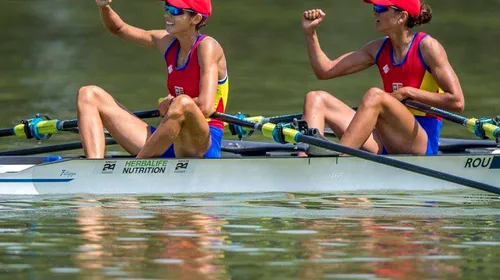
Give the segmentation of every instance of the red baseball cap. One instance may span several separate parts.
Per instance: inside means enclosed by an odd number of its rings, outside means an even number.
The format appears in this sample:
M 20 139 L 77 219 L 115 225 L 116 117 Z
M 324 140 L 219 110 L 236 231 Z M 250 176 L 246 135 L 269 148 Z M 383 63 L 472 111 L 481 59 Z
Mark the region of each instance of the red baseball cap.
M 374 5 L 390 6 L 394 6 L 399 8 L 407 12 L 411 15 L 413 16 L 417 16 L 420 14 L 421 8 L 421 1 L 419 0 L 364 0 L 364 2 L 369 3 L 376 4 Z
M 211 16 L 212 12 L 211 0 L 163 0 L 167 3 L 178 8 L 185 9 L 190 9 L 196 12 L 208 17 Z

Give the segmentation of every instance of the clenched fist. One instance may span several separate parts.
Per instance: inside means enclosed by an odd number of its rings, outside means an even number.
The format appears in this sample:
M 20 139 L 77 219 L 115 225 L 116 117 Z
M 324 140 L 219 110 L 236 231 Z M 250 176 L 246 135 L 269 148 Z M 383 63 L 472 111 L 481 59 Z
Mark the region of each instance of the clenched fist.
M 113 1 L 111 0 L 95 0 L 97 5 L 100 7 L 104 7 L 108 5 Z
M 317 27 L 322 21 L 323 19 L 326 15 L 321 9 L 312 9 L 304 12 L 303 15 L 302 20 L 302 24 L 303 28 L 306 33 L 314 33 L 314 32 Z

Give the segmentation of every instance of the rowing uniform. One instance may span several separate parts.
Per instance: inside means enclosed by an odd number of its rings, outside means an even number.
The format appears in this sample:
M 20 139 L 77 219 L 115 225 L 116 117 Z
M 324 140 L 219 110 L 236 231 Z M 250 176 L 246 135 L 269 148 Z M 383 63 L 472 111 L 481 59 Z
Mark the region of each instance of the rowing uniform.
M 389 37 L 386 38 L 377 54 L 375 62 L 378 68 L 382 78 L 385 91 L 390 93 L 402 87 L 411 87 L 437 94 L 443 93 L 431 73 L 430 69 L 424 60 L 420 48 L 420 43 L 428 35 L 421 32 L 415 33 L 405 58 L 399 63 L 394 63 L 393 46 Z M 437 154 L 440 134 L 442 126 L 442 118 L 413 109 L 407 108 L 414 114 L 416 119 L 428 135 L 427 151 L 426 155 Z
M 198 57 L 197 49 L 202 40 L 208 37 L 200 34 L 189 52 L 185 64 L 177 68 L 177 62 L 180 49 L 180 43 L 176 38 L 167 49 L 164 55 L 167 69 L 167 86 L 169 93 L 175 97 L 185 94 L 192 98 L 198 97 L 200 93 L 200 67 Z M 210 131 L 211 143 L 210 147 L 203 158 L 216 158 L 220 157 L 222 138 L 224 131 L 224 122 L 213 119 L 207 119 Z M 218 81 L 214 107 L 216 112 L 224 113 L 227 102 L 229 85 L 227 74 L 224 79 Z M 171 145 L 167 151 L 161 157 L 175 158 L 175 154 L 173 145 Z M 155 127 L 151 127 L 151 133 L 155 131 Z

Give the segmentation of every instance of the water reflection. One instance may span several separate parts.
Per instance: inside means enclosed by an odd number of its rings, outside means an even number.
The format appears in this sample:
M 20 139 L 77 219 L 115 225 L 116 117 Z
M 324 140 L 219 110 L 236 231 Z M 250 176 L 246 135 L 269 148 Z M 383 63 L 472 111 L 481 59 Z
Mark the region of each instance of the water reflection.
M 160 279 L 172 278 L 189 279 L 268 278 L 276 279 L 307 278 L 406 279 L 467 277 L 476 276 L 490 278 L 496 275 L 496 256 L 500 247 L 498 220 L 499 209 L 496 197 L 465 195 L 455 197 L 431 195 L 436 203 L 431 207 L 426 205 L 428 194 L 361 195 L 319 194 L 260 194 L 258 195 L 111 197 L 56 197 L 6 198 L 0 202 L 0 263 L 7 275 L 36 275 L 40 278 L 51 278 L 56 275 L 67 277 L 71 275 L 92 276 L 98 279 L 109 277 Z M 458 211 L 476 211 L 474 216 L 457 215 Z M 434 215 L 418 215 L 419 211 L 434 211 Z M 452 208 L 456 215 L 445 211 Z M 252 213 L 245 209 L 261 210 Z

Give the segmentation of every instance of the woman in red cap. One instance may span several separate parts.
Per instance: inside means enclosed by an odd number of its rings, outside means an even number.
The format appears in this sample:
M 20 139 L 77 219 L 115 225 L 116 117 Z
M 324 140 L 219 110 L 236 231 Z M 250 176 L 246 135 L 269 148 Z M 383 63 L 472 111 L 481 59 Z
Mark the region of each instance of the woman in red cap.
M 356 112 L 344 103 L 325 91 L 312 91 L 307 94 L 304 107 L 304 118 L 311 127 L 319 128 L 322 134 L 325 122 L 340 139 L 340 144 L 353 148 L 360 148 L 374 153 L 407 154 L 436 154 L 438 150 L 438 142 L 442 125 L 441 119 L 406 107 L 401 100 L 410 99 L 442 109 L 459 112 L 464 110 L 464 99 L 459 80 L 448 60 L 445 50 L 437 40 L 422 32 L 412 33 L 412 28 L 429 22 L 433 16 L 429 6 L 421 4 L 420 0 L 363 0 L 373 5 L 376 30 L 388 35 L 370 42 L 360 49 L 343 55 L 331 61 L 321 49 L 316 31 L 317 26 L 324 20 L 325 13 L 319 9 L 304 11 L 302 21 L 310 61 L 315 74 L 320 79 L 331 79 L 361 71 L 377 64 L 385 88 L 371 88 L 365 94 Z
M 226 60 L 222 47 L 213 38 L 200 34 L 199 29 L 203 27 L 212 10 L 210 0 L 165 0 L 165 11 L 166 29 L 148 31 L 126 24 L 110 6 L 111 0 L 96 0 L 105 27 L 113 34 L 135 44 L 160 51 L 164 56 L 166 64 L 167 86 L 169 93 L 159 105 L 159 110 L 163 118 L 158 128 L 152 127 L 132 114 L 120 104 L 105 90 L 96 86 L 85 86 L 79 90 L 77 100 L 79 130 L 85 153 L 88 158 L 103 158 L 105 149 L 103 128 L 106 128 L 116 141 L 126 150 L 139 158 L 162 157 L 219 157 L 224 127 L 223 122 L 207 118 L 214 112 L 224 112 L 227 103 L 228 91 L 228 82 Z

